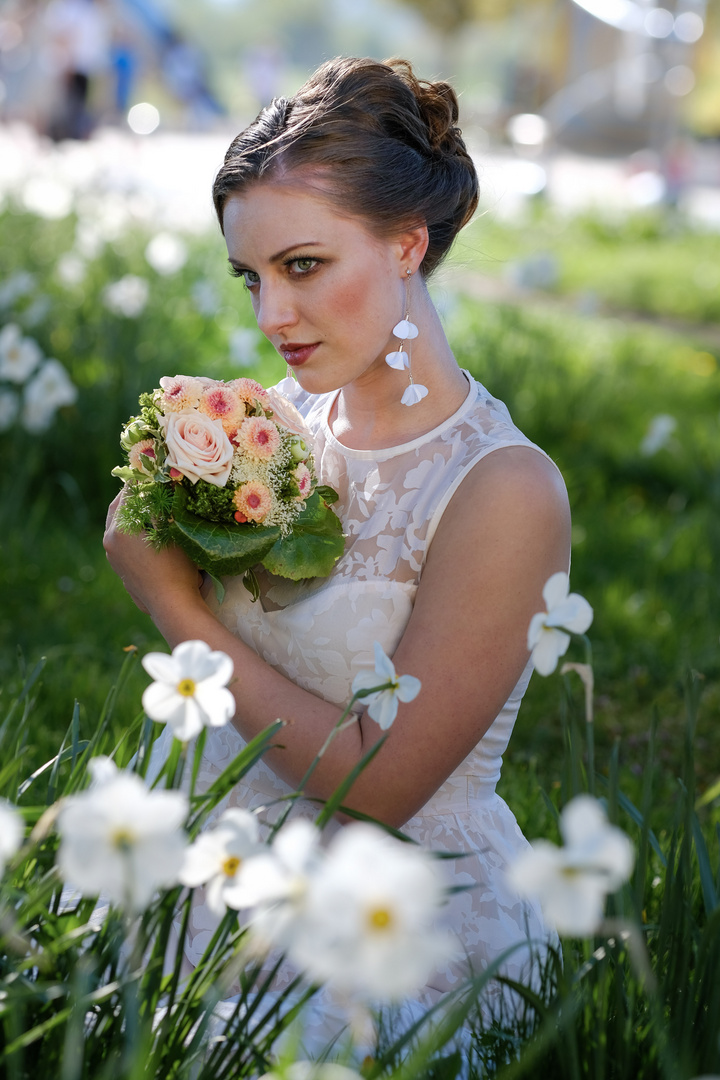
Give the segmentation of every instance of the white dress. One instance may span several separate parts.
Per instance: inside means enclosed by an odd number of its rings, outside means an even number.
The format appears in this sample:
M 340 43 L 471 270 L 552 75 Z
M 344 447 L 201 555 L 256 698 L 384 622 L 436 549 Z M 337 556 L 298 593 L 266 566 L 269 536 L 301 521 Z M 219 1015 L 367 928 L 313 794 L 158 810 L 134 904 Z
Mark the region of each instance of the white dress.
M 373 642 L 378 641 L 391 658 L 408 622 L 427 553 L 445 508 L 472 467 L 488 454 L 506 446 L 535 447 L 513 424 L 506 408 L 468 375 L 468 396 L 457 412 L 433 430 L 405 444 L 373 451 L 350 449 L 335 440 L 327 421 L 336 394 L 312 396 L 287 379 L 280 388 L 304 416 L 313 435 L 316 467 L 322 482 L 340 493 L 336 507 L 347 535 L 344 553 L 329 577 L 300 585 L 269 577 L 261 578 L 262 598 L 254 603 L 240 578 L 225 579 L 226 595 L 221 605 L 209 600 L 218 619 L 265 660 L 299 686 L 341 707 L 348 702 L 355 673 L 373 668 Z M 444 861 L 450 884 L 474 886 L 453 896 L 447 908 L 447 920 L 458 936 L 469 963 L 454 963 L 437 972 L 419 1002 L 425 1007 L 465 978 L 469 964 L 476 973 L 510 946 L 527 938 L 548 940 L 539 908 L 517 897 L 505 876 L 505 867 L 528 846 L 509 808 L 496 792 L 501 763 L 532 670 L 529 663 L 508 700 L 480 742 L 403 831 L 433 851 L 470 852 L 469 857 Z M 246 775 L 216 813 L 230 805 L 260 808 L 291 790 L 262 760 Z M 204 790 L 246 744 L 234 727 L 209 728 L 197 789 Z M 217 925 L 198 892 L 185 949 L 189 960 L 196 963 Z M 519 949 L 504 965 L 503 971 L 515 979 L 527 974 L 527 949 Z M 317 815 L 317 806 L 298 801 L 293 812 Z

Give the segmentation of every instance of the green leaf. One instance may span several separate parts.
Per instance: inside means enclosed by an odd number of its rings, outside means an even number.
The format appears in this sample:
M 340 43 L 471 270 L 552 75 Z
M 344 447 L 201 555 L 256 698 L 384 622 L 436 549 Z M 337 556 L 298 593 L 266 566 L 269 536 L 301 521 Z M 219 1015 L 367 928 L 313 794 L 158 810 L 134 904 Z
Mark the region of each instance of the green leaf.
M 327 505 L 316 489 L 308 499 L 303 512 L 297 520 L 290 535 L 277 541 L 261 561 L 271 573 L 294 580 L 328 575 L 344 550 L 344 541 L 341 522 L 337 516 Z
M 331 487 L 326 485 L 320 485 L 315 488 L 315 491 L 326 504 L 330 505 L 338 501 L 339 497 L 338 493 Z
M 262 526 L 243 527 L 201 519 L 187 509 L 187 494 L 179 484 L 175 491 L 172 506 L 173 522 L 170 529 L 172 538 L 185 552 L 197 566 L 215 576 L 243 574 L 246 570 L 260 562 L 280 537 L 280 529 L 276 527 L 267 528 Z

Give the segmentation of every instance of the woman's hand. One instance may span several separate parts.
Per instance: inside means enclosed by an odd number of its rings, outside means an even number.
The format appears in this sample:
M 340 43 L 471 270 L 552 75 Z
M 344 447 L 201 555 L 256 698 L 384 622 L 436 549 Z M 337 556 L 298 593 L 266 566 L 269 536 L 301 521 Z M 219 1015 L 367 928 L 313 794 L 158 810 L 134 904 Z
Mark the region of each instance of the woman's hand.
M 174 546 L 158 551 L 149 545 L 144 534 L 130 535 L 119 530 L 114 517 L 124 495 L 121 491 L 109 506 L 103 543 L 109 562 L 122 581 L 132 600 L 141 611 L 152 616 L 159 605 L 175 601 L 193 594 L 197 596 L 203 577 L 196 567 L 180 549 Z

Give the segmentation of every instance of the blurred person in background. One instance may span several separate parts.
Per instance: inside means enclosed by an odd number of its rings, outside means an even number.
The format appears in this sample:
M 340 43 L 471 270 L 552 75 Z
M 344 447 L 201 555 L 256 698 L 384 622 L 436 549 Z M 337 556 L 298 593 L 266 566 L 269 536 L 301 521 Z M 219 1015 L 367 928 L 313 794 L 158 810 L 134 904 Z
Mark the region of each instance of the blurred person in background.
M 111 22 L 102 0 L 50 0 L 43 17 L 47 63 L 56 76 L 60 86 L 60 97 L 48 123 L 48 133 L 55 142 L 64 139 L 85 139 L 90 135 L 95 124 L 92 99 L 97 90 L 97 84 L 107 77 L 110 67 Z

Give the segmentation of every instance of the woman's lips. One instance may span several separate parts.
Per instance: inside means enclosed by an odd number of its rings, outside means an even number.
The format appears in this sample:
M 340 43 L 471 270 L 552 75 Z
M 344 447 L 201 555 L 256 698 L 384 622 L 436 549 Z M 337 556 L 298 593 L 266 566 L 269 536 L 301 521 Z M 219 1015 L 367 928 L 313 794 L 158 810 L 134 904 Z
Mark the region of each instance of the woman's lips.
M 289 366 L 294 367 L 299 366 L 306 362 L 318 346 L 319 342 L 310 344 L 290 343 L 284 344 L 279 347 L 279 351 L 283 358 Z

